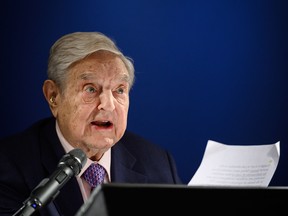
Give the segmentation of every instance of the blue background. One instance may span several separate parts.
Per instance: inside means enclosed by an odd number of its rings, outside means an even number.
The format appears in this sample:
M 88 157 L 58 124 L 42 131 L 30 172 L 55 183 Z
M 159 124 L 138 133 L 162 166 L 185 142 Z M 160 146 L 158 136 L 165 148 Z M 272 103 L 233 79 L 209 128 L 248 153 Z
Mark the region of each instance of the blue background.
M 136 72 L 136 82 L 131 94 L 131 103 L 128 124 L 129 129 L 166 148 L 174 155 L 182 180 L 187 183 L 199 167 L 208 139 L 235 145 L 269 144 L 280 141 L 281 153 L 279 165 L 270 185 L 288 185 L 288 93 L 288 0 L 182 0 L 174 1 L 146 0 L 98 1 L 94 0 L 78 1 L 74 0 L 26 1 L 3 1 L 1 8 L 1 68 L 0 91 L 1 104 L 0 108 L 1 122 L 0 137 L 5 136 L 24 129 L 36 120 L 51 115 L 42 93 L 42 84 L 46 77 L 46 71 L 49 48 L 58 38 L 64 34 L 76 31 L 100 31 L 113 38 L 124 53 L 134 59 Z

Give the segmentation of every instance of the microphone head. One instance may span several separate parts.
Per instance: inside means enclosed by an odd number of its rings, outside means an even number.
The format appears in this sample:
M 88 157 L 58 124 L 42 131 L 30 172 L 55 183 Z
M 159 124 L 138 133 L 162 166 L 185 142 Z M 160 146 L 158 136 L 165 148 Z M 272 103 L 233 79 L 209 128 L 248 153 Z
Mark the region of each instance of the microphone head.
M 72 169 L 75 176 L 79 174 L 86 163 L 87 161 L 87 157 L 85 153 L 80 149 L 74 149 L 64 155 L 60 161 L 59 166 L 64 165 L 68 166 Z

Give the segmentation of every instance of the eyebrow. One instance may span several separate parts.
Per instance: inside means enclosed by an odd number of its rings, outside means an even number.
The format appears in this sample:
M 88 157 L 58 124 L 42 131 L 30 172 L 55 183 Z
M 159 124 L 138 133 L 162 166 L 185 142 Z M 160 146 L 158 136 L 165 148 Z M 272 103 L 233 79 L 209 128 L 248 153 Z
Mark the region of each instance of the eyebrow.
M 97 76 L 93 73 L 83 73 L 85 74 L 81 74 L 78 78 L 81 80 L 88 80 L 97 79 Z M 121 73 L 123 74 L 119 74 L 117 77 L 119 78 L 119 80 L 126 82 L 130 83 L 128 82 L 130 82 L 129 75 L 125 73 Z

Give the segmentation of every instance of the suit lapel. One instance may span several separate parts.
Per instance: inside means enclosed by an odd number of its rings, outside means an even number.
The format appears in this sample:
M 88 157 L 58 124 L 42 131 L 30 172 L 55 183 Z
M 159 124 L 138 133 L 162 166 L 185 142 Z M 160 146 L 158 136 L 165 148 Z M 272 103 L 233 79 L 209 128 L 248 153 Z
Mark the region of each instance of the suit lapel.
M 136 159 L 123 144 L 122 141 L 120 141 L 112 147 L 111 152 L 111 180 L 112 182 L 125 183 L 146 183 L 147 179 L 145 175 L 143 174 L 142 173 L 143 167 L 138 164 Z

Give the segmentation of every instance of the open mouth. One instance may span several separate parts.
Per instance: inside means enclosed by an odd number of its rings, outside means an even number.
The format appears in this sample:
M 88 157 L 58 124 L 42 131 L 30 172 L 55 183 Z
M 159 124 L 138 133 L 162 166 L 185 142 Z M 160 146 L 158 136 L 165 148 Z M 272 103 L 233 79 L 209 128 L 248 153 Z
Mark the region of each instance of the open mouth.
M 91 124 L 101 128 L 108 128 L 112 127 L 113 124 L 109 121 L 93 121 L 95 122 L 91 122 Z

